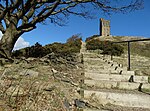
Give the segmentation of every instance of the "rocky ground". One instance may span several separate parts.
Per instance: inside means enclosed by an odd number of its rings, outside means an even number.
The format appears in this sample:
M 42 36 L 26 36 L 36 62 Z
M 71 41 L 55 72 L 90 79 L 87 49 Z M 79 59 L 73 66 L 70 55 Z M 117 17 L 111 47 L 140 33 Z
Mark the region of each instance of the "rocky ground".
M 52 53 L 42 58 L 27 58 L 29 59 L 23 58 L 15 59 L 15 62 L 11 64 L 6 64 L 0 67 L 0 111 L 77 111 L 82 107 L 86 106 L 99 111 L 105 110 L 106 111 L 143 111 L 143 109 L 129 108 L 128 106 L 127 108 L 119 106 L 114 106 L 110 104 L 104 106 L 102 105 L 95 104 L 95 101 L 90 100 L 84 101 L 81 96 L 80 87 L 82 77 L 82 73 L 84 73 L 83 62 L 81 54 L 56 54 Z M 150 59 L 146 57 L 142 57 L 137 55 L 133 55 L 131 59 L 132 70 L 136 70 L 136 75 L 149 75 L 150 69 Z M 119 63 L 123 64 L 123 66 L 127 67 L 126 60 L 126 53 L 121 58 L 117 57 L 114 57 L 114 62 L 115 60 Z M 137 57 L 139 59 L 133 59 Z M 98 105 L 100 107 L 94 107 Z M 139 71 L 139 66 L 141 68 Z
M 65 55 L 63 54 L 56 54 L 52 53 L 40 59 L 38 58 L 29 58 L 27 59 L 23 58 L 14 60 L 16 61 L 12 64 L 7 64 L 3 66 L 0 67 L 0 111 L 67 111 L 72 109 L 72 110 L 76 111 L 81 101 L 80 102 L 81 97 L 79 93 L 78 92 L 80 85 L 81 73 L 83 72 L 83 68 L 80 57 L 80 54 Z

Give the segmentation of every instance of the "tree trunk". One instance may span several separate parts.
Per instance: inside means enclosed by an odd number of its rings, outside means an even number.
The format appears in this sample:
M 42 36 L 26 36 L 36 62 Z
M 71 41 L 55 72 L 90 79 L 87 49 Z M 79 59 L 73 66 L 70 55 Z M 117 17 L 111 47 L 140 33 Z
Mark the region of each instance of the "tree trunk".
M 7 59 L 12 60 L 11 57 L 11 53 L 16 42 L 19 37 L 19 35 L 18 37 L 16 32 L 18 32 L 14 29 L 16 28 L 10 27 L 8 28 L 7 29 L 3 36 L 2 35 L 2 39 L 0 41 L 0 57 L 3 58 Z

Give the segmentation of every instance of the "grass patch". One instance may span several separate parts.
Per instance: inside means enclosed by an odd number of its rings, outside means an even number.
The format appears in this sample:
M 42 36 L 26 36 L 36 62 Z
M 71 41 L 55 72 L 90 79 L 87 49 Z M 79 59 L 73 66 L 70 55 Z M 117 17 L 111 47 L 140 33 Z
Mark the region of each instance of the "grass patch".
M 101 39 L 90 38 L 92 39 L 87 39 L 86 42 L 87 43 L 86 46 L 87 50 L 102 50 L 102 53 L 100 54 L 104 54 L 111 55 L 111 54 L 115 56 L 119 56 L 124 53 L 124 48 L 119 44 L 112 44 L 112 42 L 107 40 L 103 41 L 99 40 Z

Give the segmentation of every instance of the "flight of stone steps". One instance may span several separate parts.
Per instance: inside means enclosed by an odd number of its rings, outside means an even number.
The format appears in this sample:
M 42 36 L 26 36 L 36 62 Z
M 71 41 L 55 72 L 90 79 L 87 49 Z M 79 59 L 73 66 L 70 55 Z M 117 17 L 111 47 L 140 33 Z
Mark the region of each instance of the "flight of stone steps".
M 86 50 L 86 45 L 83 41 L 82 46 L 82 47 L 80 51 L 83 55 L 84 71 L 84 99 L 94 103 L 98 108 L 100 104 L 101 105 L 103 106 L 109 104 L 124 107 L 143 108 L 143 110 L 141 111 L 150 111 L 150 92 L 149 94 L 150 88 L 150 84 L 148 81 L 148 76 L 139 76 L 135 75 L 134 71 L 129 71 L 124 67 L 120 64 L 111 60 L 109 56 L 104 56 L 100 54 L 92 53 Z M 85 111 L 101 111 L 103 110 L 85 109 Z M 109 111 L 113 111 L 111 110 L 106 110 Z

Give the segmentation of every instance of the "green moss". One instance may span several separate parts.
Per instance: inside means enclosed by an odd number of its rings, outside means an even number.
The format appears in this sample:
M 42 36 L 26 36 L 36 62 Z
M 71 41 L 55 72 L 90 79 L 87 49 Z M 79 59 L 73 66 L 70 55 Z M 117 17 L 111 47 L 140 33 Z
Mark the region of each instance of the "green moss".
M 150 91 L 150 89 L 146 89 L 144 88 L 143 87 L 142 92 L 149 93 Z

